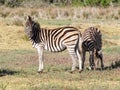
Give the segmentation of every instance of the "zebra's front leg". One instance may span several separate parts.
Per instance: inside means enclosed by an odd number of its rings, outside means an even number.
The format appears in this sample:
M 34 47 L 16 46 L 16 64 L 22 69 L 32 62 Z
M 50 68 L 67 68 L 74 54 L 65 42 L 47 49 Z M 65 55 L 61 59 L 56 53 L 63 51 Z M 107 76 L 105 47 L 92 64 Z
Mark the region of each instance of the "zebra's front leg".
M 101 50 L 98 52 L 101 63 L 101 70 L 103 70 L 104 69 L 103 58 L 102 50 Z
M 85 59 L 86 55 L 86 51 L 84 50 L 82 50 L 82 67 L 84 70 L 84 64 L 86 57 Z
M 95 68 L 94 55 L 94 51 L 90 51 L 89 54 L 90 52 L 90 56 L 89 60 L 90 64 L 90 68 L 88 69 L 92 70 L 96 69 Z
M 75 70 L 76 68 L 77 63 L 76 65 L 77 58 L 76 54 L 70 54 L 72 59 L 72 65 L 71 72 L 72 74 Z
M 43 47 L 42 46 L 38 46 L 37 49 L 38 53 L 39 65 L 38 73 L 42 73 L 43 71 L 44 64 L 43 63 Z

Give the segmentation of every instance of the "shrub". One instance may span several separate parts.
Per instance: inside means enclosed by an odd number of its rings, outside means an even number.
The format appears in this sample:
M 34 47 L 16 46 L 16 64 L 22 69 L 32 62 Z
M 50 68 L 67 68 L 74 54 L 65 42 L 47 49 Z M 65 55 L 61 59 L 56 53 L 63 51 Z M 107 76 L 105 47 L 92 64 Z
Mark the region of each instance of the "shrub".
M 112 0 L 101 0 L 100 5 L 105 7 L 108 6 L 112 3 Z
M 39 8 L 40 7 L 44 7 L 53 5 L 58 6 L 64 6 L 68 5 L 79 6 L 103 6 L 104 7 L 114 5 L 115 6 L 119 6 L 120 4 L 120 0 L 0 0 L 0 4 L 4 5 L 2 4 L 4 4 L 9 7 L 16 7 L 20 6 L 29 7 L 35 7 Z
M 11 7 L 16 7 L 20 6 L 20 5 L 22 1 L 23 0 L 5 0 L 4 3 L 6 6 Z
M 85 0 L 84 5 L 87 6 L 99 6 L 100 0 Z
M 5 0 L 0 0 L 0 4 L 3 5 L 5 2 Z

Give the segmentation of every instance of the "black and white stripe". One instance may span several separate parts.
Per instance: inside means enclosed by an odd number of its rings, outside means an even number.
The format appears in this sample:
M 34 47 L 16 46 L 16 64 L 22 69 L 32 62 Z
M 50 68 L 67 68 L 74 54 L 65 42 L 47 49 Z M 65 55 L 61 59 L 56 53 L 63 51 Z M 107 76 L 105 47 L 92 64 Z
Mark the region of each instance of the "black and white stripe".
M 33 47 L 37 48 L 39 56 L 39 70 L 37 71 L 41 72 L 43 69 L 43 51 L 44 49 L 52 52 L 59 52 L 65 50 L 66 48 L 71 56 L 72 60 L 72 67 L 71 71 L 74 71 L 76 66 L 76 60 L 80 61 L 79 62 L 79 71 L 82 71 L 82 63 L 81 56 L 80 54 L 82 49 L 81 48 L 82 40 L 80 39 L 82 39 L 80 31 L 74 27 L 62 27 L 54 29 L 48 29 L 40 28 L 40 27 L 39 23 L 36 22 L 32 20 L 30 16 L 29 15 L 25 25 L 25 31 L 28 37 L 29 37 L 33 44 Z
M 87 51 L 88 51 L 90 55 L 89 60 L 90 64 L 90 68 L 93 69 L 95 68 L 94 57 L 94 52 L 96 56 L 96 57 L 100 59 L 101 63 L 101 66 L 102 70 L 104 66 L 103 63 L 102 46 L 102 36 L 101 32 L 98 28 L 94 27 L 91 27 L 87 29 L 83 32 L 82 37 L 83 43 L 82 41 L 83 55 L 83 65 L 84 67 L 85 56 Z M 98 60 L 97 65 L 99 62 Z

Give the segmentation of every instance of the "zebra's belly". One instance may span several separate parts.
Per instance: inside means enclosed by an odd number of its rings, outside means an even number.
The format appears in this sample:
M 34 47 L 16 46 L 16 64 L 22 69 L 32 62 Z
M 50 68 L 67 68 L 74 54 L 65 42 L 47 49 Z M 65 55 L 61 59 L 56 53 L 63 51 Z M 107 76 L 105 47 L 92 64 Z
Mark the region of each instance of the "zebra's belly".
M 93 51 L 95 47 L 95 46 L 94 42 L 90 41 L 86 41 L 82 43 L 82 46 L 85 51 Z
M 51 46 L 45 45 L 45 50 L 52 52 L 60 52 L 65 50 L 67 48 L 64 46 L 60 46 L 62 47 L 58 46 Z

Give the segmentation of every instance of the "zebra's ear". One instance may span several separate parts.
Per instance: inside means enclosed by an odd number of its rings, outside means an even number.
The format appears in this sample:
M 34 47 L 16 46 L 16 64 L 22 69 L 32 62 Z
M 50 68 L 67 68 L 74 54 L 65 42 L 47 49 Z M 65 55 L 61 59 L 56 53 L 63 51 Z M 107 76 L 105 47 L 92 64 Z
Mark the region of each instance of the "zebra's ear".
M 97 25 L 93 27 L 97 28 L 100 28 L 102 26 L 99 25 Z
M 32 20 L 31 16 L 27 16 L 27 20 L 31 22 Z

